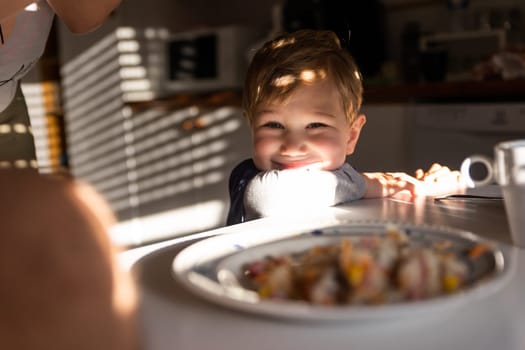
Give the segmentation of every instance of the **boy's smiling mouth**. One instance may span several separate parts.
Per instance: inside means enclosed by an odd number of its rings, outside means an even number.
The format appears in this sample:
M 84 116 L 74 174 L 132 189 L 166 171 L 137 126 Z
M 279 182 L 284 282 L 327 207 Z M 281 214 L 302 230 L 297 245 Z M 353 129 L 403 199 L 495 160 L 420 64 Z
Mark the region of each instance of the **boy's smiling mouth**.
M 279 170 L 293 169 L 306 168 L 310 168 L 321 169 L 323 165 L 323 162 L 319 161 L 297 160 L 288 160 L 290 161 L 280 162 L 272 161 L 272 165 L 274 169 Z

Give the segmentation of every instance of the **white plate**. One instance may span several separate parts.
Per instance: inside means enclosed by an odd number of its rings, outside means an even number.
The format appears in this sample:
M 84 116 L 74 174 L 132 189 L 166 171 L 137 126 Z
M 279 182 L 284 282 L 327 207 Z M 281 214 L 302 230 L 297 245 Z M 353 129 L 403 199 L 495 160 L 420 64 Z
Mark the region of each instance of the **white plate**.
M 173 260 L 172 271 L 175 278 L 192 292 L 210 301 L 236 310 L 284 318 L 321 321 L 386 319 L 449 311 L 458 306 L 489 295 L 500 289 L 508 279 L 509 271 L 509 255 L 494 243 L 485 241 L 476 235 L 463 231 L 440 227 L 405 225 L 396 225 L 396 227 L 407 232 L 412 242 L 423 245 L 429 245 L 434 242 L 446 240 L 450 241 L 455 249 L 464 249 L 481 242 L 489 244 L 492 248 L 492 252 L 475 267 L 476 274 L 473 283 L 457 292 L 447 295 L 425 300 L 366 306 L 315 306 L 305 302 L 285 301 L 276 301 L 259 298 L 258 294 L 243 287 L 241 281 L 242 277 L 241 268 L 244 263 L 260 259 L 269 254 L 276 255 L 301 251 L 316 245 L 338 241 L 344 236 L 383 235 L 391 224 L 379 223 L 344 223 L 338 225 L 312 230 L 297 232 L 282 232 L 272 231 L 264 234 L 236 233 L 213 237 L 196 243 L 182 250 Z

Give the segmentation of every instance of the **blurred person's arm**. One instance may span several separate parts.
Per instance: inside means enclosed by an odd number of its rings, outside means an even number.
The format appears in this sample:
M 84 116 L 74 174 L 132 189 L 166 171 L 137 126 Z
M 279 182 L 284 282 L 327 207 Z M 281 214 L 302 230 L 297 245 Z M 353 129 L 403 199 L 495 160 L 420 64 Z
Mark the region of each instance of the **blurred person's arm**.
M 56 14 L 73 33 L 84 33 L 92 31 L 99 27 L 116 7 L 120 4 L 121 0 L 43 0 L 47 1 Z M 32 0 L 3 0 L 0 9 L 0 20 L 6 20 L 10 17 L 21 11 L 27 6 L 32 3 L 39 2 Z
M 0 20 L 3 20 L 17 13 L 22 10 L 28 5 L 36 1 L 34 0 L 2 0 L 0 7 Z
M 120 4 L 121 0 L 46 0 L 50 5 L 57 15 L 73 33 L 83 33 L 92 31 L 99 27 L 115 8 Z

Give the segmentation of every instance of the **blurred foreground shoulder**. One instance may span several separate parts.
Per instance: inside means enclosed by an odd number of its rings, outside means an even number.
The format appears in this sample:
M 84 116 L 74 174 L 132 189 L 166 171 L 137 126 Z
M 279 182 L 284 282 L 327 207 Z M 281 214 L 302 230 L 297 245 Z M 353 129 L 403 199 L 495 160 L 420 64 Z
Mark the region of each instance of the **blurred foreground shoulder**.
M 2 196 L 0 203 L 1 230 L 0 239 L 0 317 L 0 349 L 73 349 L 130 350 L 139 348 L 139 336 L 136 318 L 136 295 L 131 276 L 118 265 L 114 248 L 108 236 L 108 227 L 114 220 L 111 210 L 101 196 L 89 186 L 69 180 L 40 175 L 32 171 L 12 169 L 0 171 L 0 192 Z

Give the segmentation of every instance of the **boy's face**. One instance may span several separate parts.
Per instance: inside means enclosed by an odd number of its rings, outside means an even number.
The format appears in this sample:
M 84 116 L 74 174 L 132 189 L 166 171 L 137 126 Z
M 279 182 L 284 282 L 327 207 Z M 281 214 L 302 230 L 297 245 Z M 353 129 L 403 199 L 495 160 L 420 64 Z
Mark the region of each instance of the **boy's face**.
M 361 128 L 366 120 L 365 115 L 360 115 L 351 126 L 347 121 L 339 93 L 334 84 L 328 78 L 308 85 L 300 85 L 293 93 L 286 102 L 281 104 L 277 103 L 263 104 L 258 110 L 252 123 L 253 159 L 259 170 L 284 169 L 308 167 L 326 170 L 334 170 L 343 164 L 347 155 L 353 153 Z

